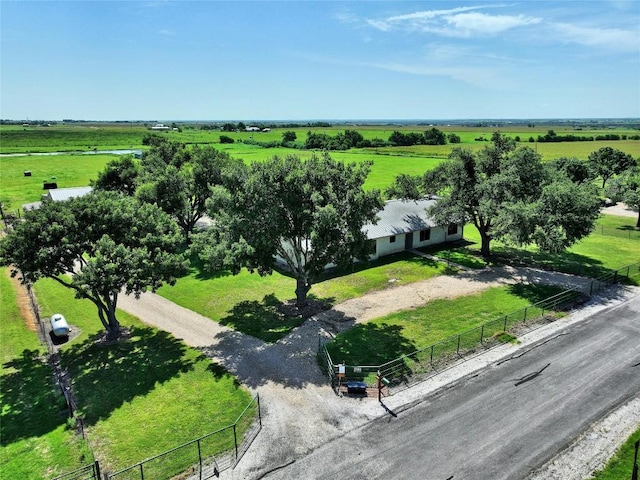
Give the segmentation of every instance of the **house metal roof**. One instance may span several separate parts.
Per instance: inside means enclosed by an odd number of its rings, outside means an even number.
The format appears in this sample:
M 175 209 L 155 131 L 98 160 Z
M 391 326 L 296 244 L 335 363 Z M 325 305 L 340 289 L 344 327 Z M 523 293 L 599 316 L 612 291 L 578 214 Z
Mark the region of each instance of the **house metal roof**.
M 377 214 L 379 219 L 376 225 L 368 224 L 362 229 L 367 232 L 368 239 L 374 239 L 428 229 L 436 226 L 435 221 L 427 214 L 426 209 L 435 204 L 436 200 L 432 199 L 425 199 L 421 200 L 391 200 L 386 202 L 384 208 Z
M 86 187 L 76 187 L 55 189 L 51 189 L 48 194 L 51 200 L 56 201 L 64 201 L 73 198 L 81 197 L 91 192 L 93 187 L 88 186 Z

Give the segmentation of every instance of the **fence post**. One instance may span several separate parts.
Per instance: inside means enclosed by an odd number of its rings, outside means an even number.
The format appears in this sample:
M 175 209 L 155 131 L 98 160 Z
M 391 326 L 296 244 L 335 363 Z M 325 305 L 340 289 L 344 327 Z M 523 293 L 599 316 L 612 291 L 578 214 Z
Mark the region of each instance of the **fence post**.
M 202 479 L 202 460 L 201 449 L 200 440 L 198 437 L 197 442 L 198 457 L 199 463 L 199 479 Z
M 503 332 L 506 332 L 507 322 L 508 317 L 506 314 L 504 318 Z M 525 310 L 525 319 L 526 317 L 526 308 Z
M 95 460 L 94 463 L 94 468 L 95 478 L 98 480 L 100 479 L 100 468 L 98 460 Z
M 433 359 L 434 345 L 431 345 L 430 354 L 430 363 L 433 368 Z
M 458 333 L 457 338 L 457 352 L 456 352 L 459 357 L 460 341 L 460 336 Z
M 143 463 L 140 463 L 140 470 L 141 480 L 144 480 Z
M 238 446 L 236 428 L 236 423 L 234 423 L 233 426 L 234 443 L 235 449 L 235 461 L 238 461 Z
M 262 427 L 261 415 L 261 411 L 259 394 L 256 394 L 258 410 L 258 414 L 259 422 L 260 427 Z
M 485 327 L 484 323 L 481 327 L 480 343 L 482 344 L 483 343 L 484 331 L 484 327 Z

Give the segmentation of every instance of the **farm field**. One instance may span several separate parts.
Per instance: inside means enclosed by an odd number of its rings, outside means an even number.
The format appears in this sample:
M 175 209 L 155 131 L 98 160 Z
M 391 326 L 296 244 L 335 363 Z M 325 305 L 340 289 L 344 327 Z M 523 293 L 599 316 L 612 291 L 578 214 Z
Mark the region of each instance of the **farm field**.
M 10 213 L 19 210 L 20 205 L 40 200 L 43 182 L 56 181 L 59 187 L 87 186 L 115 155 L 111 154 L 76 153 L 51 156 L 26 155 L 22 156 L 0 156 L 0 200 Z M 62 126 L 26 128 L 2 125 L 0 129 L 2 154 L 13 151 L 76 151 L 93 152 L 93 148 L 106 149 L 145 148 L 140 144 L 148 130 L 139 126 Z M 371 171 L 364 188 L 385 190 L 398 174 L 420 175 L 433 168 L 449 155 L 454 145 L 448 144 L 443 146 L 426 146 L 365 148 L 329 152 L 332 158 L 346 162 L 373 161 Z M 188 128 L 180 132 L 162 133 L 172 139 L 192 143 L 210 144 L 214 147 L 246 162 L 264 161 L 274 156 L 296 155 L 304 159 L 321 152 L 280 147 L 268 148 L 248 143 L 220 144 L 219 137 L 221 132 Z M 563 157 L 587 158 L 590 153 L 607 145 L 640 158 L 640 140 L 610 141 L 546 143 L 520 143 L 535 149 L 547 160 Z M 488 143 L 475 141 L 478 136 L 489 139 L 493 130 L 489 128 L 442 127 L 443 131 L 456 131 L 463 139 L 460 147 L 481 150 Z M 394 127 L 406 131 L 421 131 L 428 127 L 404 126 L 387 127 L 357 126 L 366 138 L 388 138 Z M 227 133 L 239 140 L 246 140 L 253 136 L 263 141 L 281 141 L 283 132 L 277 129 L 270 132 L 252 134 L 247 132 Z M 307 130 L 334 135 L 349 126 L 297 130 L 299 140 L 304 140 Z M 527 133 L 544 134 L 546 127 L 536 127 L 527 132 L 519 131 L 526 127 L 520 126 L 518 131 L 515 127 L 502 129 L 507 133 L 521 136 Z M 604 129 L 578 132 L 582 134 L 602 134 L 613 132 L 630 135 L 637 131 L 629 129 Z M 31 171 L 31 177 L 23 176 L 26 170 Z M 557 128 L 559 134 L 569 130 Z
M 86 186 L 90 184 L 104 168 L 110 160 L 117 157 L 116 155 L 90 154 L 84 155 L 21 156 L 17 157 L 0 157 L 0 178 L 2 189 L 0 196 L 0 200 L 9 211 L 18 210 L 22 204 L 39 201 L 41 195 L 48 193 L 43 188 L 43 182 L 56 182 L 59 188 Z M 30 171 L 32 176 L 25 176 L 24 171 Z
M 0 125 L 0 154 L 67 151 L 74 152 L 120 149 L 143 148 L 142 140 L 151 131 L 142 124 L 92 124 L 88 125 L 74 124 L 46 127 L 37 126 L 27 127 L 8 125 Z M 533 128 L 522 125 L 481 126 L 473 127 L 458 125 L 436 125 L 444 133 L 456 133 L 461 139 L 460 147 L 481 148 L 496 130 L 512 137 L 519 137 L 523 146 L 527 144 L 536 149 L 547 160 L 563 156 L 574 156 L 584 159 L 593 151 L 604 146 L 617 148 L 636 157 L 640 155 L 640 140 L 596 141 L 549 143 L 529 142 L 531 136 L 535 139 L 551 130 L 561 135 L 592 136 L 614 134 L 627 137 L 640 134 L 640 130 L 629 127 L 611 128 L 605 125 L 599 128 L 550 125 L 537 125 Z M 272 128 L 269 132 L 222 132 L 218 130 L 202 130 L 199 125 L 183 124 L 181 130 L 157 133 L 170 139 L 191 144 L 208 144 L 227 149 L 234 155 L 249 161 L 253 161 L 252 155 L 257 151 L 271 151 L 254 143 L 281 142 L 284 131 L 293 131 L 296 135 L 296 143 L 304 143 L 308 132 L 333 136 L 347 129 L 356 130 L 366 139 L 380 139 L 386 141 L 394 131 L 422 133 L 432 125 L 369 125 L 339 124 L 329 127 Z M 448 144 L 444 146 L 387 147 L 372 150 L 380 154 L 394 154 L 398 148 L 414 156 L 422 156 L 436 158 L 446 157 L 455 145 Z M 221 134 L 231 138 L 237 143 L 229 144 L 220 144 Z M 372 152 L 366 149 L 351 149 L 350 152 Z M 281 152 L 265 153 L 267 158 Z M 297 149 L 283 149 L 291 154 Z

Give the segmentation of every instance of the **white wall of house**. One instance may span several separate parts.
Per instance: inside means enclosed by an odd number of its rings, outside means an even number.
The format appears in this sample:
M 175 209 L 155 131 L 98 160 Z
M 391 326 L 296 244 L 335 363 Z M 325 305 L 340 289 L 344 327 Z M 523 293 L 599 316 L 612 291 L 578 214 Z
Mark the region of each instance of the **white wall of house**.
M 412 248 L 419 248 L 454 241 L 461 240 L 463 236 L 463 228 L 459 224 L 456 229 L 456 233 L 448 233 L 448 227 L 432 227 L 429 231 L 429 235 L 423 234 L 421 241 L 421 232 L 417 231 L 404 234 L 395 235 L 395 241 L 391 241 L 392 237 L 384 237 L 376 239 L 376 250 L 375 254 L 371 256 L 371 259 L 376 259 L 383 256 L 401 252 L 405 250 L 406 243 L 408 235 L 412 235 Z

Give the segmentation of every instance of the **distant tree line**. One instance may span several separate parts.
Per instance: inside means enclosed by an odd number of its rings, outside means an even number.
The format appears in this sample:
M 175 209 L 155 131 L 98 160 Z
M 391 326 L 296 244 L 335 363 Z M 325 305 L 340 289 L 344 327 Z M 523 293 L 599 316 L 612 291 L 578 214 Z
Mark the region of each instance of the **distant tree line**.
M 541 143 L 558 142 L 594 141 L 605 141 L 632 140 L 636 140 L 640 139 L 640 135 L 630 135 L 608 134 L 592 136 L 582 136 L 569 134 L 567 135 L 559 135 L 552 130 L 550 130 L 544 135 L 539 135 L 536 140 Z M 528 140 L 533 143 L 533 136 Z

